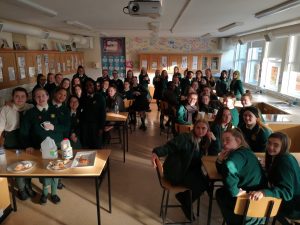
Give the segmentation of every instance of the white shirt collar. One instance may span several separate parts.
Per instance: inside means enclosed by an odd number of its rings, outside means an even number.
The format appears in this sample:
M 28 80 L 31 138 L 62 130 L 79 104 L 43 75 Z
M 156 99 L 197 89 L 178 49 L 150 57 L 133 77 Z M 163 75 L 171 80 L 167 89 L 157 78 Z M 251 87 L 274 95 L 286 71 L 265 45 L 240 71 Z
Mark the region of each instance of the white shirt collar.
M 43 107 L 41 106 L 36 105 L 38 106 L 36 106 L 39 111 L 42 111 L 44 109 L 47 111 L 49 107 L 48 104 Z

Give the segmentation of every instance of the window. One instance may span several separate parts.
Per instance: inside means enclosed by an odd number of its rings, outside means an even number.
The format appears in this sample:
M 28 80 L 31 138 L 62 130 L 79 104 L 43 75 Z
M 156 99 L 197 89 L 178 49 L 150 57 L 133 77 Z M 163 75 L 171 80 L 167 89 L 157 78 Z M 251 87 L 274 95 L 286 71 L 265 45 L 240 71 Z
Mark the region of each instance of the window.
M 248 46 L 250 44 L 246 43 L 242 45 L 238 44 L 237 44 L 236 48 L 235 63 L 235 70 L 241 71 L 240 72 L 241 76 L 240 78 L 243 82 L 245 73 L 246 65 L 246 61 Z
M 247 63 L 246 72 L 245 82 L 255 85 L 257 85 L 259 80 L 260 69 L 261 65 L 264 42 L 265 41 L 256 41 L 251 43 L 251 46 L 248 51 Z
M 295 97 L 300 97 L 300 35 L 296 36 L 291 36 L 289 41 L 289 45 L 288 49 L 289 53 L 287 61 L 287 68 L 285 72 L 284 70 L 283 76 L 284 78 L 282 82 L 282 87 L 281 92 Z
M 288 38 L 284 37 L 285 38 L 277 38 L 272 41 L 273 42 L 268 42 L 267 41 L 265 50 L 266 52 L 264 59 L 263 59 L 261 75 L 262 76 L 260 86 L 267 89 L 275 91 L 279 91 L 279 81 L 280 75 L 282 72 L 282 65 L 284 65 L 284 62 L 286 54 L 286 50 Z

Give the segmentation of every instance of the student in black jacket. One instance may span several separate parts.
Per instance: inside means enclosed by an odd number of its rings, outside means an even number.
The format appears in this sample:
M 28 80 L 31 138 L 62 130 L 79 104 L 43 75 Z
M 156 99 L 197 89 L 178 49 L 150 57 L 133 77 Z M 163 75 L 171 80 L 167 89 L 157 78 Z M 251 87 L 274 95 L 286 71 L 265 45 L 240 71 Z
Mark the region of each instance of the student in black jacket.
M 82 96 L 81 101 L 82 112 L 81 114 L 80 121 L 81 141 L 83 148 L 96 149 L 101 148 L 103 143 L 102 138 L 103 131 L 106 119 L 106 104 L 104 96 L 100 94 L 95 92 L 95 81 L 90 78 L 88 78 L 85 84 L 86 91 L 86 95 Z

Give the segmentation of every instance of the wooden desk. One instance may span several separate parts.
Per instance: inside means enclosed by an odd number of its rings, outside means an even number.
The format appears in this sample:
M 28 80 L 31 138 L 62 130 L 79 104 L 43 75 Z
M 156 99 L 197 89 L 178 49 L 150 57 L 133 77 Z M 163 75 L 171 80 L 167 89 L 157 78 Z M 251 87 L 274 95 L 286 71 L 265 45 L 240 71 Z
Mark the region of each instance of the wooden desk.
M 118 123 L 113 126 L 117 126 L 122 127 L 123 133 L 123 161 L 125 164 L 125 156 L 126 150 L 128 153 L 128 117 L 129 113 L 127 112 L 121 112 L 118 114 L 110 112 L 109 112 L 107 113 L 106 114 L 106 121 L 109 122 L 116 122 Z
M 111 198 L 110 175 L 109 157 L 112 150 L 102 149 L 104 150 L 96 150 L 96 156 L 94 166 L 88 167 L 73 168 L 69 168 L 63 171 L 53 171 L 46 168 L 50 160 L 48 159 L 42 159 L 41 151 L 37 150 L 30 154 L 23 151 L 18 154 L 13 150 L 5 150 L 6 159 L 0 162 L 0 177 L 14 178 L 17 177 L 53 177 L 76 178 L 94 178 L 95 180 L 96 197 L 97 209 L 97 217 L 98 225 L 102 224 L 101 223 L 100 212 L 100 206 L 99 191 L 103 176 L 107 171 L 108 181 L 109 212 L 111 213 Z M 30 160 L 36 162 L 36 165 L 32 169 L 25 172 L 19 173 L 15 173 L 7 171 L 7 166 L 13 163 L 25 160 Z M 15 195 L 14 184 L 13 179 L 10 179 L 12 183 L 12 193 L 14 209 L 16 211 L 17 209 Z M 74 155 L 79 151 L 89 151 L 87 150 L 74 150 Z
M 207 225 L 210 225 L 211 216 L 212 208 L 213 193 L 215 186 L 215 182 L 220 181 L 222 181 L 222 177 L 221 174 L 218 173 L 215 163 L 217 159 L 217 156 L 203 156 L 201 160 L 202 160 L 202 163 L 203 167 L 207 173 L 207 175 L 209 183 L 208 193 L 209 197 L 209 207 L 208 212 Z M 291 153 L 297 160 L 300 165 L 300 153 Z M 265 153 L 255 153 L 256 156 L 264 160 L 265 156 Z

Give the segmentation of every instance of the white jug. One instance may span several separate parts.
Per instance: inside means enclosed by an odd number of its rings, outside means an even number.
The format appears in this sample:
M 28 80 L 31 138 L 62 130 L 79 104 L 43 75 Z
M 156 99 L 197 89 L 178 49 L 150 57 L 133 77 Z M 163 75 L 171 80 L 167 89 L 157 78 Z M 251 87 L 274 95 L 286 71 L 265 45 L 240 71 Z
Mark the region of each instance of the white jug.
M 56 159 L 58 157 L 57 148 L 57 147 L 54 140 L 52 138 L 48 137 L 46 137 L 46 139 L 41 143 L 41 147 L 42 157 L 44 159 Z
M 73 156 L 73 151 L 71 145 L 71 144 L 68 138 L 64 138 L 62 142 L 61 141 L 61 145 L 62 155 L 63 159 L 71 159 Z

